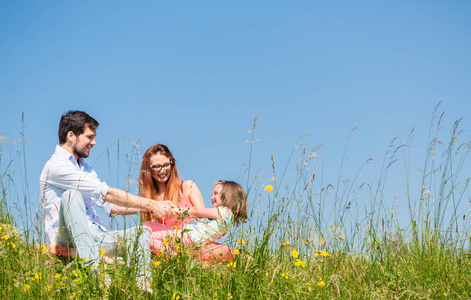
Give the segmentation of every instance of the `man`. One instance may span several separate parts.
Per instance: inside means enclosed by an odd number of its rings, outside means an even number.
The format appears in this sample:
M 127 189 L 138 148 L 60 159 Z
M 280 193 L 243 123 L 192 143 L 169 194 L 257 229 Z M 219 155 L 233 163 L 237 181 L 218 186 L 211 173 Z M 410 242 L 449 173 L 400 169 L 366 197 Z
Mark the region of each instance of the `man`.
M 141 212 L 152 212 L 156 215 L 163 217 L 171 214 L 171 208 L 167 203 L 159 202 L 133 195 L 121 190 L 107 186 L 106 182 L 101 182 L 94 170 L 83 160 L 89 156 L 91 148 L 96 145 L 96 130 L 100 123 L 83 111 L 69 111 L 62 116 L 59 125 L 59 144 L 51 158 L 45 165 L 40 177 L 40 192 L 42 199 L 46 234 L 51 243 L 63 246 L 74 246 L 78 256 L 94 269 L 98 271 L 98 263 L 103 260 L 103 249 L 107 254 L 124 252 L 123 246 L 118 247 L 118 242 L 126 239 L 126 244 L 128 255 L 134 255 L 137 263 L 137 285 L 142 289 L 150 291 L 149 286 L 151 279 L 149 268 L 150 260 L 150 234 L 148 230 L 136 227 L 122 231 L 108 231 L 95 210 L 96 206 L 102 209 L 108 214 L 133 214 Z

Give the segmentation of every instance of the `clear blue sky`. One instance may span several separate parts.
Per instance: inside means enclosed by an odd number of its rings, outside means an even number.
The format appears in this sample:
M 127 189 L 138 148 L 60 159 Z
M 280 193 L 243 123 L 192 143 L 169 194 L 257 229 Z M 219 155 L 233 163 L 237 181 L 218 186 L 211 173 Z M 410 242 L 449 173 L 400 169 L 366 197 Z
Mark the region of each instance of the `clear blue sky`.
M 462 117 L 461 129 L 471 129 L 471 2 L 465 1 L 145 1 L 0 1 L 0 133 L 11 139 L 18 139 L 22 130 L 21 116 L 24 111 L 28 192 L 33 203 L 38 200 L 38 177 L 45 162 L 51 155 L 57 142 L 57 128 L 61 113 L 71 109 L 85 110 L 100 122 L 96 146 L 87 161 L 93 163 L 99 175 L 111 185 L 121 187 L 124 176 L 138 177 L 137 169 L 126 170 L 125 152 L 130 153 L 131 144 L 122 138 L 141 142 L 141 155 L 147 147 L 158 142 L 166 143 L 175 154 L 182 178 L 196 180 L 209 206 L 209 195 L 215 179 L 242 179 L 241 171 L 249 158 L 248 132 L 256 115 L 260 115 L 254 147 L 252 172 L 264 166 L 265 184 L 270 184 L 270 156 L 274 155 L 280 173 L 299 138 L 304 135 L 312 137 L 304 143 L 309 150 L 320 144 L 324 144 L 317 154 L 324 157 L 324 182 L 336 184 L 347 135 L 353 127 L 357 129 L 348 150 L 342 178 L 350 179 L 368 158 L 375 158 L 373 173 L 378 171 L 390 141 L 396 134 L 406 138 L 411 129 L 415 128 L 411 168 L 420 168 L 423 164 L 431 113 L 437 102 L 442 101 L 441 110 L 445 111 L 444 137 L 455 120 Z M 5 145 L 0 170 L 4 170 L 21 146 Z M 391 176 L 391 199 L 404 188 L 404 177 L 397 168 L 397 177 Z M 106 148 L 114 155 L 118 150 L 114 141 L 122 141 L 121 158 L 106 159 Z M 20 178 L 24 172 L 20 158 L 11 167 Z M 286 183 L 294 172 L 292 165 L 296 156 L 290 165 Z M 460 142 L 469 141 L 469 133 L 464 133 Z M 399 205 L 405 210 L 405 202 L 399 198 Z

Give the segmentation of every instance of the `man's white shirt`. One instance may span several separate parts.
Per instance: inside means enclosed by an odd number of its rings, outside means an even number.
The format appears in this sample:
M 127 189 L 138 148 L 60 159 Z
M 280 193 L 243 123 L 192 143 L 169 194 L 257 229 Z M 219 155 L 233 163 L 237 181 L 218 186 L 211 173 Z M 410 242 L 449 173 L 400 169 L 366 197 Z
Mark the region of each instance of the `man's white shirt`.
M 72 154 L 57 145 L 54 153 L 50 159 L 45 165 L 40 176 L 40 194 L 42 199 L 45 227 L 46 233 L 51 243 L 55 243 L 57 238 L 59 223 L 59 212 L 62 194 L 69 189 L 77 190 L 82 194 L 86 209 L 86 213 L 89 220 L 89 224 L 95 223 L 99 225 L 103 230 L 107 230 L 101 220 L 100 216 L 95 211 L 94 206 L 100 207 L 110 216 L 112 208 L 112 203 L 103 202 L 109 188 L 105 182 L 101 182 L 96 173 L 81 157 L 78 162 Z

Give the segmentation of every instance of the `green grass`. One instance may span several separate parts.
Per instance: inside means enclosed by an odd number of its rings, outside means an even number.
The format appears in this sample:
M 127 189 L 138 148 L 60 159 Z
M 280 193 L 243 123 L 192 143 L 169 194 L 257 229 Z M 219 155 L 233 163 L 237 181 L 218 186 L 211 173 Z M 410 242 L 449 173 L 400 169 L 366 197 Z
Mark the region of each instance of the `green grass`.
M 154 295 L 149 295 L 139 291 L 132 279 L 134 269 L 116 265 L 107 265 L 105 271 L 112 279 L 111 286 L 104 287 L 102 278 L 93 276 L 78 258 L 67 259 L 49 255 L 33 248 L 36 239 L 29 237 L 27 232 L 20 230 L 9 212 L 11 208 L 8 186 L 0 182 L 1 194 L 0 229 L 0 291 L 2 299 L 173 299 L 398 299 L 471 298 L 471 255 L 469 251 L 470 235 L 467 213 L 469 197 L 465 165 L 469 144 L 460 142 L 459 121 L 453 126 L 449 140 L 439 153 L 438 147 L 441 118 L 435 111 L 431 123 L 429 141 L 424 157 L 423 178 L 415 187 L 409 184 L 409 160 L 410 142 L 399 142 L 396 138 L 392 140 L 375 181 L 370 183 L 360 181 L 363 166 L 349 181 L 343 179 L 342 169 L 334 186 L 323 181 L 323 159 L 319 154 L 319 147 L 308 151 L 303 147 L 303 141 L 294 149 L 290 161 L 297 153 L 299 158 L 295 163 L 296 174 L 287 188 L 287 165 L 279 175 L 273 160 L 273 179 L 267 185 L 265 175 L 258 171 L 247 172 L 247 190 L 251 207 L 249 224 L 231 230 L 226 242 L 239 251 L 234 262 L 211 263 L 198 261 L 187 256 L 184 251 L 170 258 L 153 257 L 152 270 Z M 385 188 L 391 166 L 404 161 L 405 194 L 408 200 L 409 224 L 400 225 L 392 205 L 386 202 Z M 40 228 L 39 223 L 32 222 L 33 228 Z M 249 166 L 254 165 L 250 156 Z

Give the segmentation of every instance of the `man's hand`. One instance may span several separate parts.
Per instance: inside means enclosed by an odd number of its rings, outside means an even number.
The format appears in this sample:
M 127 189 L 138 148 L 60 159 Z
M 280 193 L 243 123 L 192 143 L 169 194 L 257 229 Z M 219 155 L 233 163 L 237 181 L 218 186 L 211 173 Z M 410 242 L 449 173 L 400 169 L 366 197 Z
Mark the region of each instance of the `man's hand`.
M 159 218 L 169 217 L 174 215 L 174 213 L 169 201 L 151 201 L 149 204 L 149 211 L 151 211 L 154 215 L 154 217 Z

